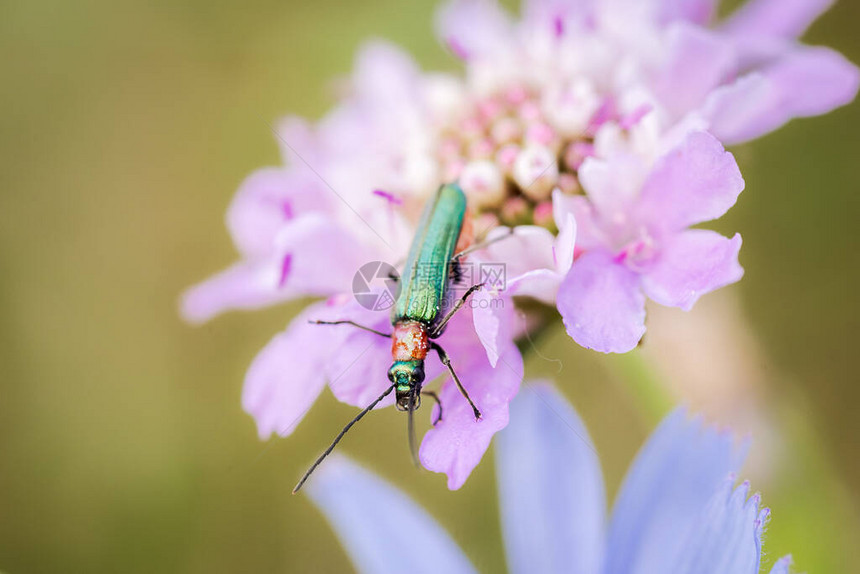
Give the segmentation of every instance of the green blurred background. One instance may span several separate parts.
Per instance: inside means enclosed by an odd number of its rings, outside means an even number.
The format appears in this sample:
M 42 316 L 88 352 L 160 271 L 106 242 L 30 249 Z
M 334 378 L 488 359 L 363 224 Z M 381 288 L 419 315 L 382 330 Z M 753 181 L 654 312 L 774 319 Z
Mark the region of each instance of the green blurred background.
M 427 68 L 456 69 L 430 31 L 434 3 L 245 0 L 231 5 L 194 0 L 175 2 L 141 0 L 58 2 L 7 0 L 0 5 L 0 162 L 0 310 L 0 569 L 10 573 L 75 572 L 339 572 L 351 569 L 333 534 L 305 497 L 290 497 L 290 488 L 308 463 L 353 411 L 325 393 L 293 436 L 266 447 L 238 403 L 244 371 L 257 352 L 301 305 L 224 316 L 201 328 L 190 328 L 177 318 L 177 298 L 182 289 L 231 262 L 235 255 L 223 225 L 224 211 L 239 181 L 253 169 L 280 161 L 266 122 L 290 112 L 317 117 L 331 105 L 331 79 L 349 71 L 357 45 L 378 35 L 400 43 Z M 860 418 L 855 336 L 860 326 L 857 217 L 860 110 L 854 105 L 826 117 L 795 122 L 776 134 L 735 150 L 748 188 L 719 229 L 743 233 L 746 278 L 727 292 L 739 300 L 751 334 L 758 341 L 756 398 L 784 438 L 782 453 L 755 484 L 774 511 L 765 546 L 766 562 L 791 551 L 800 569 L 811 572 L 857 571 L 858 501 L 860 494 Z M 448 493 L 442 477 L 413 469 L 406 453 L 402 418 L 389 408 L 365 421 L 342 449 L 408 491 L 446 526 L 482 572 L 503 571 L 491 459 L 485 460 L 460 492 Z M 602 458 L 611 494 L 655 420 L 640 409 L 623 380 L 631 361 L 584 352 L 560 334 L 543 341 L 543 354 L 565 359 L 559 383 L 586 419 Z M 859 3 L 845 0 L 813 26 L 808 41 L 829 44 L 860 63 Z M 528 372 L 554 374 L 555 363 L 529 361 Z

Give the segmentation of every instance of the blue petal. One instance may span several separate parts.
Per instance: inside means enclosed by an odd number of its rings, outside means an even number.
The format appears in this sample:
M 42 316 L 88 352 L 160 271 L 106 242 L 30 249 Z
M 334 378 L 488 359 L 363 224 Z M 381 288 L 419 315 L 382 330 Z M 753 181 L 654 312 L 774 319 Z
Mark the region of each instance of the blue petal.
M 539 572 L 548 574 L 573 572 L 585 574 L 598 573 L 604 545 L 604 526 L 606 507 L 604 487 L 599 461 L 583 423 L 569 404 L 548 384 L 526 386 L 511 404 L 510 424 L 498 436 L 496 444 L 497 475 L 503 528 L 509 571 L 514 574 Z
M 677 410 L 666 418 L 642 448 L 625 479 L 616 501 L 610 525 L 607 556 L 604 570 L 605 574 L 663 574 L 671 571 L 684 548 L 684 536 L 691 532 L 713 494 L 727 475 L 738 469 L 745 455 L 745 449 L 735 449 L 731 436 L 706 426 L 698 419 L 688 419 L 684 410 Z
M 759 573 L 761 550 L 761 535 L 769 513 L 768 509 L 759 510 L 760 495 L 756 494 L 748 499 L 749 483 L 745 482 L 733 491 L 731 478 L 715 494 L 694 528 L 687 537 L 683 552 L 676 566 L 670 570 L 679 574 L 721 574 L 727 572 L 739 574 L 755 574 Z
M 342 456 L 333 455 L 318 470 L 306 487 L 311 499 L 326 517 L 341 541 L 357 570 L 367 574 L 399 574 L 405 572 L 420 574 L 456 573 L 475 573 L 474 567 L 447 534 L 433 519 L 402 492 Z

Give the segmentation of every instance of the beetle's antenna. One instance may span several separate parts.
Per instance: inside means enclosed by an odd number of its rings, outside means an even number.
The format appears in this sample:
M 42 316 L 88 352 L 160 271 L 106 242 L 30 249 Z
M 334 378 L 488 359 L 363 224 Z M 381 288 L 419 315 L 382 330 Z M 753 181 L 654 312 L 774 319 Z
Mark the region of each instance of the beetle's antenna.
M 315 461 L 302 477 L 291 493 L 295 494 L 298 492 L 309 477 L 313 472 L 321 463 L 333 450 L 350 428 L 362 418 L 390 393 L 396 387 L 393 383 L 376 399 L 363 410 L 343 428 L 330 445 Z
M 415 386 L 410 393 L 408 408 L 407 428 L 408 436 L 408 441 L 410 452 L 413 462 L 416 467 L 420 467 L 416 445 L 416 436 L 414 422 L 414 412 L 416 409 L 416 397 L 419 391 L 417 386 Z

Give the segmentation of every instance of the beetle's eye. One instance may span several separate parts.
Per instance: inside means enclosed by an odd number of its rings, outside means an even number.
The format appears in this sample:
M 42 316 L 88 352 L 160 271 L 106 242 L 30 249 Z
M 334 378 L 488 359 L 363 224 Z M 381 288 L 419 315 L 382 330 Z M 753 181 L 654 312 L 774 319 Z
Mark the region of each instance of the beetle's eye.
M 388 378 L 389 381 L 393 383 L 395 382 L 395 375 L 393 371 L 394 370 L 389 370 L 387 374 Z
M 413 371 L 412 375 L 412 379 L 414 383 L 419 383 L 417 384 L 423 383 L 425 377 L 425 373 L 422 368 L 418 368 Z

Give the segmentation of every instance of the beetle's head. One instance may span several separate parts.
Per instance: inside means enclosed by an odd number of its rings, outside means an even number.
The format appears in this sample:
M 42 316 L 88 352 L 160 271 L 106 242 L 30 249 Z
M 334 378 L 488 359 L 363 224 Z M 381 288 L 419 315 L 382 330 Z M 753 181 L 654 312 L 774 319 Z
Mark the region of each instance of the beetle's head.
M 388 378 L 395 385 L 396 399 L 396 405 L 398 410 L 405 411 L 409 410 L 411 401 L 413 410 L 420 406 L 420 392 L 422 384 L 425 378 L 424 363 L 422 360 L 411 360 L 409 361 L 395 361 L 390 368 L 388 372 Z

